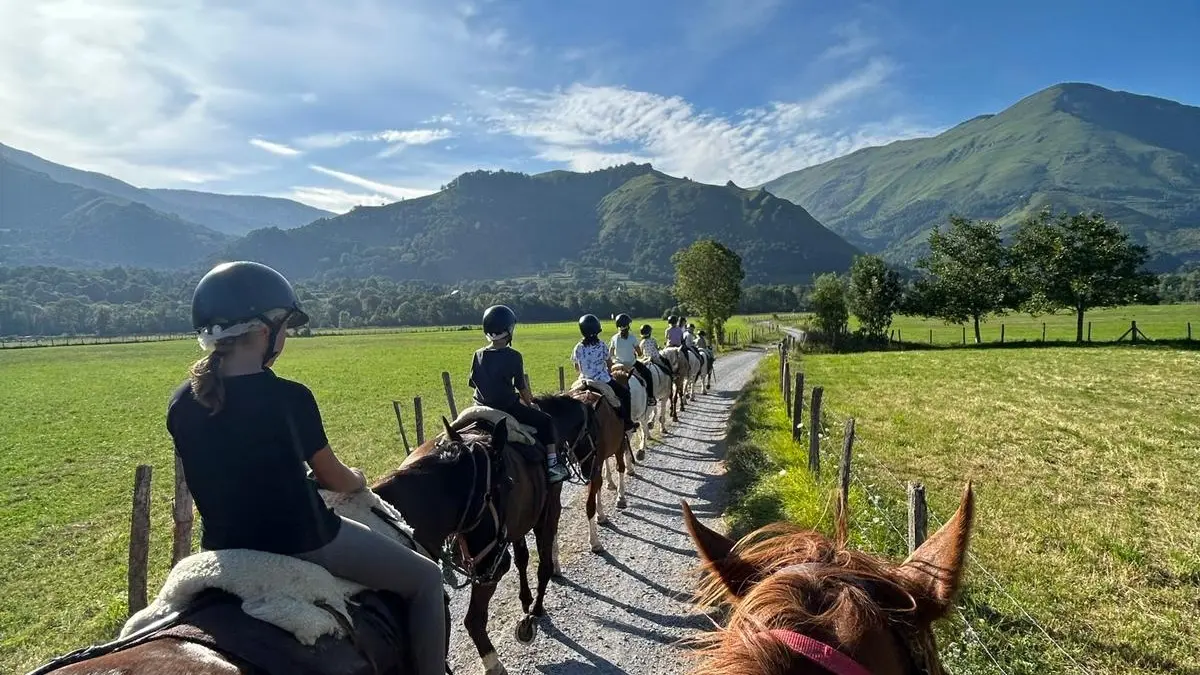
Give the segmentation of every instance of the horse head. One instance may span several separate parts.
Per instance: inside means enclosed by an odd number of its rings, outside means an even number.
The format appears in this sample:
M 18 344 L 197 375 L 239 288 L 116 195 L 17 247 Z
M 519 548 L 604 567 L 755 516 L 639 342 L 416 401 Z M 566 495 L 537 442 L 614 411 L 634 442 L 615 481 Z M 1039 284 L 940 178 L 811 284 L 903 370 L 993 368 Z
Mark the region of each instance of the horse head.
M 845 515 L 839 517 L 837 541 L 787 523 L 766 526 L 735 542 L 701 524 L 684 501 L 684 523 L 703 561 L 704 573 L 697 597 L 702 603 L 732 605 L 726 627 L 699 639 L 701 661 L 693 675 L 731 675 L 735 673 L 832 673 L 836 675 L 943 675 L 931 625 L 950 611 L 960 588 L 974 512 L 973 490 L 968 482 L 955 515 L 900 566 L 845 547 Z

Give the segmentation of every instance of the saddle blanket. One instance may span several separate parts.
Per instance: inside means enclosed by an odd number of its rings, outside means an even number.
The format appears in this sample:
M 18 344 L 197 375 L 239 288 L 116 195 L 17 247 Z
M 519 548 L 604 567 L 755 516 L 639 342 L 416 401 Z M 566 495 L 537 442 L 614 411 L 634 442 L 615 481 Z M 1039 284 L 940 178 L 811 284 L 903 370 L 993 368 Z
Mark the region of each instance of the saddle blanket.
M 120 634 L 123 639 L 158 620 L 185 609 L 198 595 L 212 588 L 241 597 L 243 611 L 250 616 L 285 630 L 306 646 L 311 646 L 323 635 L 346 637 L 341 623 L 320 605 L 326 605 L 352 625 L 347 599 L 366 589 L 361 585 L 334 576 L 322 567 L 290 556 L 245 549 L 229 549 L 217 551 L 202 551 L 181 560 L 173 569 L 153 602 L 129 618 Z M 326 502 L 338 515 L 360 522 L 374 531 L 387 535 L 425 555 L 412 539 L 412 532 L 397 511 L 370 490 L 349 494 L 320 491 Z M 395 522 L 389 523 L 379 516 L 377 511 Z
M 507 428 L 508 438 L 510 442 L 528 445 L 536 445 L 536 430 L 529 426 L 520 424 L 515 418 L 500 410 L 485 406 L 472 406 L 463 410 L 455 421 L 451 424 L 451 428 L 459 432 L 474 422 L 485 421 L 494 427 L 503 422 Z
M 615 392 L 608 383 L 581 377 L 574 382 L 570 388 L 574 391 L 581 391 L 591 389 L 601 393 L 614 409 L 620 409 L 621 403 Z

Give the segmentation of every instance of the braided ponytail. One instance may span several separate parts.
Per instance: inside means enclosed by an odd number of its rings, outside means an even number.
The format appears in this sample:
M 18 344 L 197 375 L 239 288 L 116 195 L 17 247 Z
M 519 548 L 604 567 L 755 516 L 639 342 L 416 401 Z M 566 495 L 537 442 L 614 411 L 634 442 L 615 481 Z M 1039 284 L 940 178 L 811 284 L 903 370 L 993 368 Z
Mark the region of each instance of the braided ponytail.
M 232 345 L 227 343 L 218 345 L 216 349 L 207 354 L 192 365 L 189 371 L 191 390 L 195 399 L 203 406 L 212 410 L 212 415 L 216 415 L 223 409 L 225 401 L 225 387 L 220 375 L 220 367 L 221 361 Z

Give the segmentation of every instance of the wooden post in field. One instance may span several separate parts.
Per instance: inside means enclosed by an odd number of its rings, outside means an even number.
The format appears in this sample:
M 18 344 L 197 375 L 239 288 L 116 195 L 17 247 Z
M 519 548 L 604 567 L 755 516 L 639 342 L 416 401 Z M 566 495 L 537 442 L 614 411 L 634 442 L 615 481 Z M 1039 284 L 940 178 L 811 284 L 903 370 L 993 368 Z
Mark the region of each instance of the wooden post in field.
M 558 371 L 559 391 L 561 392 L 565 391 L 565 370 L 563 366 L 559 366 Z
M 1044 344 L 1046 340 L 1046 322 L 1042 322 L 1042 333 L 1041 340 Z
M 1005 341 L 1005 324 L 1001 323 L 1000 339 L 1000 343 L 1003 344 Z
M 962 326 L 962 345 L 966 345 L 966 325 Z
M 393 400 L 393 406 L 400 436 L 406 452 L 406 455 L 411 452 L 411 447 L 409 443 L 403 426 L 402 419 L 401 409 L 399 401 Z
M 896 342 L 902 344 L 903 342 L 901 329 L 897 329 L 896 332 L 897 338 Z
M 420 396 L 416 396 L 413 401 L 414 409 L 414 420 L 416 440 L 418 446 L 423 445 L 425 441 L 425 436 L 423 422 L 423 415 L 422 400 Z
M 823 387 L 814 387 L 812 393 L 812 399 L 810 407 L 810 430 L 809 453 L 809 468 L 815 477 L 820 475 L 820 465 L 819 443 L 821 406 L 823 395 Z
M 533 391 L 531 378 L 527 372 L 524 375 L 525 384 L 526 388 L 531 392 Z
M 925 492 L 925 487 L 920 483 L 909 481 L 908 486 L 908 546 L 910 555 L 925 541 L 927 529 L 927 510 Z
M 1087 325 L 1087 342 L 1091 343 L 1092 339 L 1092 322 L 1088 320 Z
M 804 388 L 804 374 L 802 372 L 795 375 L 795 385 L 793 393 L 793 400 L 791 416 L 792 426 L 792 438 L 794 442 L 799 442 L 801 438 L 802 419 Z
M 931 327 L 929 330 L 929 344 L 931 345 L 934 343 L 933 338 L 933 330 Z
M 1190 341 L 1192 340 L 1192 333 L 1191 322 L 1187 322 L 1187 340 Z
M 785 408 L 785 412 L 790 418 L 792 409 L 791 400 L 792 402 L 792 386 L 790 362 L 784 362 L 784 371 L 782 384 L 783 386 L 783 397 Z
M 172 512 L 173 520 L 173 543 L 171 563 L 172 567 L 184 558 L 191 554 L 192 536 L 194 521 L 193 499 L 187 484 L 180 458 L 175 456 L 174 495 Z
M 450 373 L 446 371 L 442 371 L 442 378 L 445 394 L 452 420 L 457 419 L 458 413 L 453 391 Z
M 849 488 L 851 476 L 851 461 L 855 432 L 855 418 L 848 418 L 845 425 L 842 453 L 839 468 L 839 488 L 840 488 L 838 505 L 840 521 L 848 505 Z
M 150 499 L 152 470 L 150 466 L 142 464 L 136 467 L 133 493 L 128 564 L 128 610 L 130 615 L 146 607 L 147 603 L 147 573 L 149 553 L 150 527 Z

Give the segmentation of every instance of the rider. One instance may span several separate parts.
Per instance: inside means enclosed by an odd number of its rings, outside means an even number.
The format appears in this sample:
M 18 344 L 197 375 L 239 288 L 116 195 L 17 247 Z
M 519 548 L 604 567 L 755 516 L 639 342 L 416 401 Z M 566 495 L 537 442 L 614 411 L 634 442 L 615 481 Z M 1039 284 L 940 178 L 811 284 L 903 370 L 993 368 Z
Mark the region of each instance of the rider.
M 708 350 L 709 348 L 706 337 L 706 332 L 702 330 L 698 332 L 698 336 L 696 339 L 696 347 L 701 350 Z
M 630 393 L 628 387 L 621 385 L 611 377 L 610 371 L 612 364 L 607 346 L 597 337 L 602 330 L 601 321 L 594 315 L 588 314 L 579 319 L 579 328 L 583 338 L 574 348 L 572 359 L 576 370 L 582 377 L 608 384 L 617 396 L 621 405 L 618 413 L 621 417 L 627 432 L 636 428 L 631 415 Z
M 653 330 L 651 324 L 643 324 L 639 331 L 642 338 L 638 345 L 644 357 L 653 363 L 664 366 L 656 339 L 652 337 Z
M 656 404 L 653 394 L 653 381 L 649 370 L 645 364 L 637 359 L 642 356 L 642 351 L 635 338 L 630 331 L 632 320 L 629 315 L 622 313 L 617 316 L 615 320 L 619 332 L 610 339 L 610 356 L 615 363 L 624 366 L 632 366 L 637 372 L 643 383 L 647 396 L 646 403 L 648 407 Z
M 668 347 L 683 347 L 683 330 L 679 325 L 679 318 L 673 315 L 668 317 L 668 327 L 665 331 L 665 336 Z
M 469 384 L 474 390 L 473 398 L 476 404 L 500 410 L 515 418 L 519 423 L 535 427 L 538 440 L 546 447 L 550 482 L 560 482 L 568 477 L 566 467 L 559 462 L 557 454 L 557 437 L 554 422 L 550 416 L 536 408 L 525 377 L 522 354 L 511 347 L 517 319 L 513 310 L 504 305 L 494 305 L 484 311 L 482 322 L 485 335 L 490 342 L 490 346 L 479 349 L 474 353 Z
M 394 592 L 406 601 L 408 626 L 421 675 L 442 675 L 445 671 L 445 613 L 440 566 L 405 546 L 329 509 L 317 491 L 317 484 L 306 479 L 306 463 L 322 488 L 347 494 L 369 489 L 363 472 L 345 466 L 330 448 L 315 397 L 305 385 L 278 376 L 270 369 L 285 347 L 287 328 L 297 328 L 309 322 L 290 283 L 274 269 L 258 263 L 242 261 L 219 264 L 200 279 L 192 299 L 192 322 L 205 355 L 190 368 L 190 377 L 172 394 L 166 424 L 203 523 L 202 547 L 207 550 L 250 549 L 292 556 L 322 566 L 334 575 L 369 587 Z
M 702 356 L 696 347 L 695 336 L 695 325 L 692 323 L 687 323 L 686 328 L 683 333 L 683 339 L 682 339 L 684 350 L 693 352 L 698 358 L 702 358 Z

